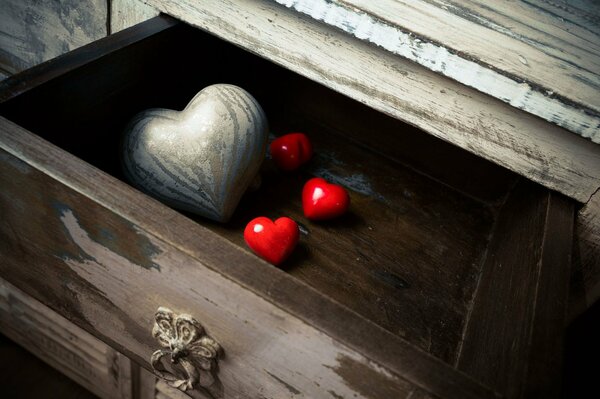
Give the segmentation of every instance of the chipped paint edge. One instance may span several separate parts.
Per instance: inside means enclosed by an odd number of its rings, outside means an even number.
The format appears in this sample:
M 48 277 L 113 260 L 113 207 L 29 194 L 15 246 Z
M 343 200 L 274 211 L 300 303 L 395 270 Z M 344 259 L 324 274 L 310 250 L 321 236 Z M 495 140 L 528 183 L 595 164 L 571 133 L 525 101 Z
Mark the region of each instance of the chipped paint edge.
M 350 34 L 358 39 L 372 43 L 388 51 L 417 63 L 422 66 L 498 99 L 512 106 L 542 118 L 592 141 L 600 144 L 600 116 L 590 109 L 579 109 L 562 101 L 551 91 L 543 92 L 534 88 L 528 83 L 519 81 L 478 63 L 464 58 L 443 46 L 423 40 L 410 33 L 377 18 L 359 9 L 338 3 L 334 0 L 273 0 L 277 3 Z

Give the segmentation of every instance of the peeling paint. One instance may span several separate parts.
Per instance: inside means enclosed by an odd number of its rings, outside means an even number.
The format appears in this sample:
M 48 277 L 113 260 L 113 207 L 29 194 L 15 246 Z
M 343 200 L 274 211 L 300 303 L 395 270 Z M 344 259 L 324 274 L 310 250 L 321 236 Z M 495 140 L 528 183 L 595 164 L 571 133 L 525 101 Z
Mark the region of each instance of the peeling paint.
M 346 165 L 333 154 L 321 152 L 315 155 L 314 165 L 310 172 L 316 176 L 323 178 L 329 182 L 340 185 L 348 189 L 383 202 L 386 202 L 385 196 L 374 190 L 367 175 L 361 173 L 343 174 L 346 169 Z
M 152 260 L 160 253 L 159 249 L 148 240 L 139 229 L 132 225 L 129 226 L 136 232 L 136 239 L 128 241 L 119 238 L 119 236 L 106 225 L 100 226 L 99 223 L 87 228 L 82 227 L 82 221 L 76 218 L 72 209 L 66 205 L 59 202 L 55 202 L 51 205 L 56 211 L 64 226 L 76 224 L 83 233 L 91 240 L 100 245 L 107 250 L 114 252 L 125 258 L 132 263 L 146 269 L 154 269 L 160 272 L 160 266 Z M 65 259 L 71 257 L 81 260 L 91 260 L 100 263 L 96 258 L 82 250 L 81 246 L 77 245 L 79 250 L 78 253 L 59 253 L 58 257 Z M 78 241 L 72 236 L 73 232 L 66 229 L 66 234 L 76 245 Z
M 518 55 L 518 58 L 520 62 L 524 65 L 528 66 L 529 65 L 527 61 L 522 55 Z
M 410 389 L 407 382 L 406 386 L 401 388 L 398 379 L 387 373 L 379 373 L 373 369 L 348 356 L 340 354 L 337 358 L 338 363 L 335 367 L 325 366 L 335 371 L 346 383 L 351 388 L 367 399 L 372 398 L 400 398 L 405 396 Z
M 66 251 L 67 249 L 58 252 L 56 256 L 64 261 L 71 259 L 81 262 L 89 261 L 98 262 L 95 257 L 92 256 L 85 251 L 79 246 L 75 245 L 77 252 L 72 252 Z M 58 214 L 61 219 L 63 223 L 62 227 L 64 232 L 67 237 L 72 236 L 68 230 L 65 225 L 63 217 L 66 215 L 72 215 L 72 210 L 67 206 L 59 202 L 53 202 L 52 206 Z
M 104 0 L 60 1 L 41 1 L 4 0 L 0 2 L 0 48 L 5 61 L 3 67 L 11 73 L 15 73 L 56 57 L 66 52 L 106 36 L 106 19 L 108 2 Z
M 371 43 L 392 53 L 422 65 L 432 71 L 440 73 L 456 81 L 506 102 L 513 106 L 549 121 L 600 144 L 600 131 L 587 126 L 597 126 L 600 115 L 592 109 L 558 94 L 548 96 L 547 89 L 533 82 L 475 59 L 467 54 L 455 50 L 427 38 L 420 38 L 402 27 L 390 23 L 366 12 L 338 1 L 324 0 L 317 2 L 310 0 L 276 0 L 276 2 L 350 34 L 357 38 Z M 521 62 L 529 66 L 524 57 Z M 516 98 L 512 95 L 518 87 Z M 528 92 L 523 96 L 523 90 Z

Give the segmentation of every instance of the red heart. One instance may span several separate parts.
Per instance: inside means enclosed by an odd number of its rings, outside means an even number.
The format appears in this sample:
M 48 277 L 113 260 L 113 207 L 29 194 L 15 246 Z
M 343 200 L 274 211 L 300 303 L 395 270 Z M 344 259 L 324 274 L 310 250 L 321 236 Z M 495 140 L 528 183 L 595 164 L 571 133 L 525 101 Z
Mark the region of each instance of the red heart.
M 299 239 L 299 229 L 297 223 L 291 219 L 286 217 L 281 217 L 274 222 L 266 217 L 257 217 L 248 223 L 244 231 L 244 238 L 249 247 L 259 256 L 274 265 L 278 265 L 284 261 L 293 251 Z
M 270 150 L 271 156 L 277 166 L 281 169 L 287 171 L 291 171 L 297 169 L 303 164 L 309 161 L 312 155 L 312 146 L 310 141 L 306 135 L 302 133 L 291 133 L 280 137 L 273 141 L 270 146 Z
M 319 178 L 313 178 L 305 183 L 302 194 L 302 199 L 304 214 L 307 218 L 314 220 L 322 220 L 334 218 L 343 214 L 348 210 L 350 200 L 348 194 L 344 188 L 338 185 L 328 183 L 325 179 Z

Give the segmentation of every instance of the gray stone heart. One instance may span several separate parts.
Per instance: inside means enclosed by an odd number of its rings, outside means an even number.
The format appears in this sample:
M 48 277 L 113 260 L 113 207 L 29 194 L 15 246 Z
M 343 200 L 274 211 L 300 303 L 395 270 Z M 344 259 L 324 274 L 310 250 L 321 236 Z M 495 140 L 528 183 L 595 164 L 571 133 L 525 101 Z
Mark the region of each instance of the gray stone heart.
M 197 94 L 181 112 L 164 109 L 149 109 L 135 116 L 125 131 L 122 152 L 122 162 L 125 175 L 136 187 L 175 208 L 187 211 L 221 222 L 228 221 L 246 190 L 256 176 L 265 154 L 268 132 L 266 116 L 257 101 L 246 91 L 233 85 L 217 84 L 205 88 Z

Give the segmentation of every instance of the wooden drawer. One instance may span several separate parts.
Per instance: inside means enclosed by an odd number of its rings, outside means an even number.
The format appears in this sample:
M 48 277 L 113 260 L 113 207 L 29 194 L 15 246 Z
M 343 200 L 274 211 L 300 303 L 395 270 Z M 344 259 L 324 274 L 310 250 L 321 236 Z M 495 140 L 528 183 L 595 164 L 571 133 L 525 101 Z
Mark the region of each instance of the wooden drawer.
M 0 85 L 0 211 L 0 276 L 149 370 L 150 354 L 159 347 L 151 332 L 156 309 L 161 306 L 196 316 L 226 351 L 218 371 L 221 384 L 210 389 L 212 397 L 239 398 L 368 398 L 435 397 L 462 398 L 558 394 L 561 341 L 569 270 L 574 211 L 572 202 L 520 177 L 200 31 L 161 16 L 11 78 Z M 308 169 L 298 174 L 281 174 L 267 160 L 262 169 L 263 187 L 245 196 L 230 224 L 221 225 L 172 210 L 125 184 L 119 165 L 118 150 L 122 128 L 137 111 L 152 107 L 181 109 L 200 88 L 221 81 L 245 87 L 263 105 L 275 134 L 298 130 L 309 132 L 317 152 Z M 262 262 L 244 246 L 242 232 L 246 222 L 257 215 L 293 217 L 303 225 L 300 246 L 282 270 Z M 352 205 L 348 216 L 331 223 L 310 223 L 302 215 L 299 195 L 303 182 L 311 175 L 323 176 L 349 188 Z
M 131 367 L 130 360 L 90 334 L 75 325 L 4 280 L 0 280 L 0 331 L 5 335 L 101 398 L 110 399 L 130 399 L 132 391 L 131 386 Z

